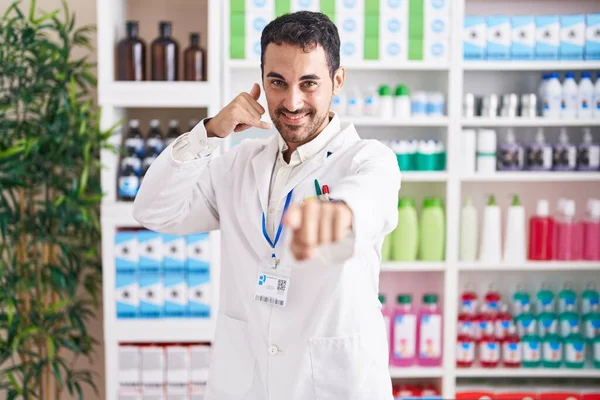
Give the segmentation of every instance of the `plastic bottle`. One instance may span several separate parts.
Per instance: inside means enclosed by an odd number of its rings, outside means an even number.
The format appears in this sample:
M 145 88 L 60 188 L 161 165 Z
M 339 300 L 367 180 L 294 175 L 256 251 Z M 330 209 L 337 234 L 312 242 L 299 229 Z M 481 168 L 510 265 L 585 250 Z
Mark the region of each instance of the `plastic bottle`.
M 348 102 L 345 93 L 341 92 L 334 96 L 332 100 L 332 104 L 331 107 L 332 111 L 339 115 L 344 116 L 349 112 L 347 112 Z
M 437 197 L 425 198 L 420 218 L 419 241 L 419 248 L 420 260 L 427 261 L 443 261 L 445 249 L 445 217 L 441 199 Z
M 475 357 L 475 343 L 473 337 L 469 334 L 468 328 L 464 327 L 459 327 L 457 339 L 457 346 L 456 353 L 457 367 L 472 367 Z
M 481 339 L 479 343 L 479 360 L 482 367 L 487 368 L 492 368 L 497 367 L 500 360 L 500 348 L 501 350 L 500 342 L 493 333 L 486 332 L 482 332 Z
M 549 81 L 551 73 L 543 73 L 542 78 L 538 87 L 538 96 L 541 101 L 539 103 L 539 114 L 544 116 L 546 102 L 547 98 L 547 85 Z
M 565 311 L 559 314 L 559 333 L 562 338 L 566 338 L 572 332 L 575 327 L 579 328 L 579 315 L 575 311 L 575 307 L 572 305 L 568 305 L 565 310 Z
M 526 154 L 526 159 L 527 169 L 534 171 L 548 171 L 552 169 L 552 147 L 545 142 L 545 137 L 542 128 L 539 128 L 536 134 L 534 143 L 527 147 Z
M 516 317 L 520 316 L 523 313 L 532 311 L 531 310 L 530 296 L 528 292 L 527 294 L 525 283 L 518 283 L 516 292 L 513 295 L 512 301 L 513 309 L 513 316 Z
M 526 259 L 526 252 L 525 247 L 526 243 L 525 234 L 525 211 L 519 199 L 518 195 L 514 195 L 511 206 L 510 206 L 508 211 L 504 245 L 504 262 L 511 263 L 515 263 L 524 262 Z
M 169 146 L 172 143 L 181 135 L 181 131 L 179 127 L 179 122 L 176 120 L 171 120 L 169 123 L 169 127 L 167 133 L 167 137 L 165 140 L 165 147 Z
M 542 99 L 543 105 L 543 109 L 542 116 L 548 118 L 559 118 L 561 114 L 562 96 L 562 87 L 560 82 L 558 73 L 555 72 L 550 74 L 549 78 L 544 87 L 544 91 Z
M 542 339 L 549 335 L 557 334 L 558 330 L 558 319 L 557 314 L 547 311 L 543 311 L 538 317 L 537 323 L 539 335 Z
M 535 368 L 541 366 L 541 340 L 538 336 L 531 332 L 527 332 L 522 339 L 523 355 L 522 366 L 528 368 Z
M 505 138 L 505 143 L 501 144 L 499 147 L 497 155 L 497 169 L 501 171 L 515 171 L 522 170 L 524 166 L 524 152 L 523 147 L 516 142 L 515 136 L 513 131 L 510 127 L 507 131 Z
M 591 345 L 591 344 L 596 336 L 600 335 L 600 306 L 597 304 L 595 304 L 588 313 L 583 316 L 583 335 L 587 342 Z
M 579 83 L 578 90 L 578 104 L 577 117 L 581 119 L 590 119 L 592 116 L 592 109 L 594 94 L 594 84 L 592 83 L 591 76 L 590 72 L 582 72 Z
M 575 326 L 571 328 L 571 332 L 565 340 L 565 366 L 568 368 L 583 368 L 585 364 L 585 360 L 586 348 L 585 342 L 583 338 L 579 332 L 579 326 Z
M 470 338 L 475 339 L 476 335 L 475 331 L 476 329 L 474 320 L 475 315 L 470 310 L 468 306 L 461 306 L 459 310 L 458 319 L 458 326 L 457 330 L 469 336 Z
M 404 85 L 398 85 L 395 91 L 394 106 L 395 110 L 394 114 L 396 118 L 400 118 L 405 119 L 410 117 L 411 113 L 411 106 L 410 93 L 408 87 Z
M 575 80 L 575 76 L 573 72 L 566 72 L 562 87 L 561 118 L 566 119 L 572 119 L 576 118 L 578 107 L 578 96 L 579 92 L 577 84 Z
M 379 300 L 381 304 L 381 310 L 385 323 L 387 336 L 388 344 L 390 351 L 390 361 L 392 356 L 391 351 L 392 346 L 391 342 L 392 334 L 392 323 L 393 313 L 391 309 L 386 305 L 386 299 L 385 295 L 379 295 Z
M 593 307 L 599 307 L 600 295 L 598 291 L 596 286 L 596 282 L 587 282 L 586 288 L 582 294 L 582 306 L 581 308 L 583 316 L 587 315 L 592 312 Z
M 396 366 L 409 366 L 414 364 L 416 359 L 417 333 L 417 316 L 412 306 L 412 296 L 404 294 L 397 297 L 397 307 L 394 314 L 393 335 L 393 341 L 392 364 Z
M 477 211 L 472 202 L 472 198 L 467 198 L 463 207 L 461 214 L 460 246 L 460 261 L 475 261 L 477 254 L 478 224 Z
M 394 101 L 391 88 L 387 85 L 381 85 L 379 88 L 379 103 L 380 115 L 382 118 L 389 119 L 393 118 L 394 114 Z
M 419 317 L 419 331 L 418 336 L 419 350 L 418 354 L 419 358 L 419 365 L 424 366 L 440 366 L 442 358 L 442 315 L 438 305 L 438 296 L 434 294 L 425 294 L 423 298 L 423 305 Z
M 577 161 L 577 169 L 581 171 L 598 171 L 600 168 L 600 145 L 597 143 L 593 143 L 593 139 L 590 128 L 583 128 L 583 138 L 582 143 L 578 146 Z
M 529 233 L 529 260 L 537 260 L 544 261 L 551 260 L 553 256 L 553 251 L 555 227 L 554 219 L 549 216 L 549 204 L 547 200 L 538 200 L 536 216 L 535 216 L 530 219 Z
M 412 116 L 417 117 L 426 117 L 427 93 L 422 91 L 418 91 L 413 93 L 411 97 L 411 112 Z
M 401 197 L 398 203 L 398 224 L 393 233 L 392 259 L 396 261 L 416 261 L 419 242 L 419 225 L 417 213 L 413 199 L 406 197 Z
M 439 92 L 432 92 L 427 94 L 427 99 L 426 112 L 428 116 L 437 117 L 443 117 L 445 114 L 444 110 L 445 102 L 443 93 Z
M 558 368 L 561 366 L 563 359 L 563 346 L 561 338 L 556 334 L 550 334 L 543 337 L 542 348 L 542 363 L 543 367 L 548 368 Z
M 593 364 L 594 368 L 600 368 L 600 334 L 598 334 L 595 338 L 592 345 L 593 345 L 593 349 L 592 354 Z
M 350 92 L 347 102 L 347 114 L 350 116 L 362 116 L 364 111 L 364 102 L 362 96 L 358 87 L 354 87 Z
M 536 334 L 537 330 L 537 320 L 533 313 L 527 312 L 528 313 L 523 313 L 518 317 L 516 319 L 517 330 L 520 337 L 524 337 L 528 333 L 532 334 Z
M 493 283 L 491 283 L 488 288 L 488 290 L 484 298 L 485 303 L 487 306 L 488 311 L 494 318 L 500 310 L 501 304 L 501 296 L 497 289 L 496 285 Z
M 118 190 L 120 198 L 126 201 L 132 201 L 135 197 L 139 189 L 140 183 L 140 179 L 133 167 L 134 166 L 127 164 L 119 177 L 118 186 Z
M 577 260 L 581 259 L 582 241 L 582 225 L 575 220 L 575 202 L 572 200 L 568 200 L 564 204 L 563 214 L 558 216 L 556 219 L 556 247 L 556 260 Z
M 477 294 L 475 293 L 473 285 L 471 283 L 467 283 L 463 292 L 461 295 L 460 304 L 460 309 L 464 310 L 467 313 L 471 315 L 475 315 L 477 308 Z
M 502 343 L 502 362 L 505 367 L 512 368 L 516 368 L 521 366 L 522 358 L 522 350 L 521 341 L 519 337 L 516 332 L 516 327 L 511 324 L 509 328 L 508 332 Z
M 495 331 L 494 322 L 494 316 L 489 310 L 488 306 L 485 303 L 481 305 L 479 313 L 475 317 L 476 328 L 475 329 L 475 338 L 478 343 L 486 336 L 494 336 Z
M 508 304 L 502 304 L 498 313 L 495 318 L 495 335 L 497 339 L 501 341 L 505 339 L 508 334 L 510 328 L 513 324 L 513 319 L 511 315 L 508 311 Z
M 577 163 L 577 147 L 574 145 L 569 143 L 569 137 L 565 128 L 561 128 L 559 138 L 559 143 L 554 146 L 553 153 L 553 169 L 560 171 L 570 171 L 575 170 Z
M 500 263 L 501 259 L 501 212 L 499 207 L 497 204 L 494 196 L 490 195 L 487 205 L 484 210 L 483 228 L 479 261 L 486 263 Z
M 492 129 L 479 129 L 477 133 L 477 142 L 476 165 L 477 173 L 492 173 L 496 172 L 497 166 L 497 138 L 496 131 Z
M 563 287 L 559 294 L 558 312 L 561 313 L 567 310 L 568 306 L 572 306 L 575 311 L 577 308 L 577 294 L 573 288 L 573 284 L 570 282 L 566 282 Z
M 586 217 L 583 222 L 583 259 L 595 261 L 600 260 L 600 200 L 594 199 L 590 199 L 588 202 L 588 211 Z
M 377 117 L 381 116 L 381 112 L 380 105 L 381 105 L 379 91 L 377 91 L 375 87 L 370 87 L 367 94 L 364 98 L 364 116 Z
M 549 285 L 547 282 L 543 282 L 540 290 L 537 292 L 536 297 L 537 308 L 536 308 L 538 315 L 544 312 L 548 312 L 555 313 L 555 295 L 551 290 Z
M 596 81 L 594 87 L 593 104 L 592 117 L 597 119 L 600 118 L 600 73 L 599 71 L 596 75 Z
M 385 236 L 382 246 L 381 255 L 382 262 L 388 262 L 393 260 L 392 255 L 393 246 L 394 238 L 393 232 Z
M 139 157 L 143 157 L 144 145 L 144 141 L 140 129 L 140 123 L 138 119 L 133 119 L 129 121 L 129 129 L 126 136 L 124 143 L 125 152 L 129 155 L 135 155 Z

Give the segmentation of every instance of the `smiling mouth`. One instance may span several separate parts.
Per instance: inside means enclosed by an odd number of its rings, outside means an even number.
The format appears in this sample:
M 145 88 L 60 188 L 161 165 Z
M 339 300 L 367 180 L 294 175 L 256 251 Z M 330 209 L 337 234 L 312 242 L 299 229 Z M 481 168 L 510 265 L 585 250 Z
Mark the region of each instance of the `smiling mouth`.
M 285 123 L 289 125 L 299 125 L 303 123 L 306 119 L 310 113 L 292 114 L 284 112 L 281 112 L 281 114 Z

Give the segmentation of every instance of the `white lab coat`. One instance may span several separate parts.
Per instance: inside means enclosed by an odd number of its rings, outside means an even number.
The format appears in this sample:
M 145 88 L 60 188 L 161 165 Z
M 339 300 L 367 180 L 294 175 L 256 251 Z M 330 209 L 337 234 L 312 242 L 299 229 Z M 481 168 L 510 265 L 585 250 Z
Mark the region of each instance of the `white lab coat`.
M 281 263 L 292 267 L 287 307 L 282 308 L 254 301 L 257 277 L 263 261 L 271 257 L 272 250 L 262 233 L 261 219 L 268 202 L 269 184 L 278 146 L 276 134 L 266 139 L 246 141 L 220 156 L 212 156 L 182 163 L 173 159 L 171 148 L 163 152 L 149 169 L 134 204 L 134 216 L 146 228 L 165 233 L 182 234 L 221 229 L 220 301 L 206 400 L 392 400 L 392 391 L 388 365 L 388 348 L 385 325 L 378 297 L 381 246 L 385 235 L 394 229 L 397 223 L 397 197 L 400 186 L 400 174 L 393 151 L 377 141 L 360 139 L 352 124 L 345 126 L 322 150 L 304 164 L 284 189 L 281 201 L 293 189 L 292 203 L 299 203 L 315 194 L 314 179 L 329 186 L 331 198 L 345 201 L 354 213 L 353 233 L 341 243 L 321 248 L 313 260 L 297 264 L 288 247 L 290 236 L 285 229 L 277 248 Z M 204 129 L 202 123 L 195 129 Z

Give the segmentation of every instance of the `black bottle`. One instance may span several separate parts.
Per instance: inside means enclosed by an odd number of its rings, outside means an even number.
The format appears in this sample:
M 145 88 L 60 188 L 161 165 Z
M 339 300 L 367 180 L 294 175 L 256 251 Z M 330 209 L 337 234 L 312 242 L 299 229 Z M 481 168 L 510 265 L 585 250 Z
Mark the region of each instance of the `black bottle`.
M 144 156 L 142 166 L 142 176 L 144 176 L 152 163 L 158 156 L 164 148 L 164 143 L 162 133 L 160 129 L 160 121 L 157 119 L 155 119 L 150 121 L 150 129 L 148 134 L 146 140 L 144 151 Z
M 127 133 L 126 137 L 124 141 L 124 146 L 126 154 L 135 154 L 140 157 L 143 156 L 144 142 L 142 134 L 139 128 L 140 124 L 138 119 L 134 119 L 129 121 L 129 129 Z
M 127 21 L 126 25 L 127 37 L 118 42 L 117 49 L 117 65 L 118 63 L 117 79 L 121 81 L 144 81 L 146 78 L 146 45 L 138 36 L 138 23 L 135 21 Z
M 184 53 L 184 80 L 189 81 L 206 81 L 206 52 L 199 46 L 200 38 L 200 33 L 192 33 L 190 36 L 190 44 Z
M 139 189 L 140 183 L 140 179 L 133 167 L 134 166 L 127 164 L 123 170 L 119 179 L 118 186 L 118 191 L 120 198 L 126 201 L 132 201 L 135 197 Z
M 166 22 L 162 21 L 159 26 L 160 36 L 152 42 L 151 49 L 151 57 L 152 81 L 178 81 L 178 64 L 179 50 L 178 43 L 171 37 L 172 27 L 170 22 Z
M 179 122 L 176 120 L 171 120 L 169 124 L 169 127 L 167 132 L 167 136 L 165 142 L 165 148 L 167 147 L 177 139 L 181 134 L 182 133 L 179 127 Z

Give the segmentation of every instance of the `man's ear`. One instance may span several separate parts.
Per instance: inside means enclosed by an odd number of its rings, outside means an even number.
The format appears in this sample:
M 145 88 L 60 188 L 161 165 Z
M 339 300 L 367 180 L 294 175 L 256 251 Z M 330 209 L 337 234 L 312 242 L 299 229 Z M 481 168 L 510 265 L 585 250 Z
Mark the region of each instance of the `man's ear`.
M 338 95 L 341 91 L 342 90 L 345 79 L 346 72 L 344 67 L 340 66 L 336 71 L 333 78 L 333 93 L 334 95 Z

